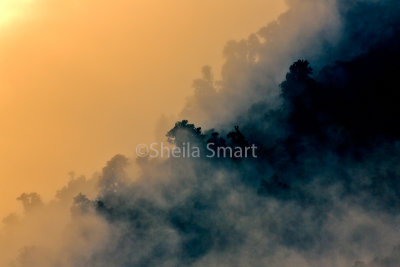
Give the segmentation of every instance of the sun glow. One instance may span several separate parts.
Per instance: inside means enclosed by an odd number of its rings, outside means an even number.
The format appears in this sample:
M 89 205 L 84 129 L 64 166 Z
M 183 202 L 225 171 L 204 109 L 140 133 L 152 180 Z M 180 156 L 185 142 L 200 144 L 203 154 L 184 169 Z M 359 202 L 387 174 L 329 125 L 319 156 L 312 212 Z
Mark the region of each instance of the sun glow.
M 29 3 L 33 1 L 34 0 L 0 0 L 0 26 L 3 26 L 14 21 L 14 20 L 23 15 L 24 12 L 28 6 Z

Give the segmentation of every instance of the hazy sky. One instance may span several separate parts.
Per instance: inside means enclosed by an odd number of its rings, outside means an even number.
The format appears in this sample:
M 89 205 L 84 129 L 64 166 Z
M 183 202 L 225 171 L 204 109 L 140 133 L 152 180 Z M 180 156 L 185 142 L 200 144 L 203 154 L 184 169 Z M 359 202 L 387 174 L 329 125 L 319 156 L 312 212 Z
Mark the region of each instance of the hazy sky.
M 17 208 L 18 204 L 15 200 L 20 193 L 36 191 L 46 199 L 52 197 L 56 189 L 64 185 L 68 179 L 68 172 L 73 170 L 78 174 L 90 175 L 101 168 L 108 159 L 118 152 L 132 157 L 136 143 L 152 142 L 155 123 L 161 114 L 176 114 L 182 107 L 186 97 L 191 94 L 191 81 L 198 77 L 202 66 L 208 64 L 218 69 L 222 62 L 222 49 L 227 40 L 244 38 L 278 16 L 286 8 L 283 0 L 120 0 L 108 1 L 80 0 L 0 0 L 0 217 Z

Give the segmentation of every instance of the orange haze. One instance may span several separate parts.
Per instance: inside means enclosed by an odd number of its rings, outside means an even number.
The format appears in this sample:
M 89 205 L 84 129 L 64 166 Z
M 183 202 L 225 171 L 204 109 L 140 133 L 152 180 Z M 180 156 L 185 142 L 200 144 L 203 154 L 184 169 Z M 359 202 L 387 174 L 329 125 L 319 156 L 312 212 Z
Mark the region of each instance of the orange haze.
M 217 72 L 223 60 L 221 54 L 224 44 L 230 39 L 244 38 L 276 17 L 285 10 L 284 0 L 116 0 L 112 1 L 92 0 L 20 0 L 11 5 L 4 4 L 15 0 L 0 0 L 0 7 L 4 7 L 0 13 L 5 19 L 0 22 L 0 218 L 19 206 L 15 199 L 23 192 L 38 192 L 48 201 L 54 194 L 55 190 L 66 183 L 70 170 L 90 176 L 94 171 L 99 170 L 108 159 L 118 152 L 133 156 L 136 144 L 151 141 L 154 137 L 154 126 L 161 114 L 175 114 L 181 109 L 186 97 L 191 93 L 191 80 L 199 76 L 200 68 L 205 64 L 213 65 Z M 7 10 L 7 6 L 13 6 L 12 10 Z

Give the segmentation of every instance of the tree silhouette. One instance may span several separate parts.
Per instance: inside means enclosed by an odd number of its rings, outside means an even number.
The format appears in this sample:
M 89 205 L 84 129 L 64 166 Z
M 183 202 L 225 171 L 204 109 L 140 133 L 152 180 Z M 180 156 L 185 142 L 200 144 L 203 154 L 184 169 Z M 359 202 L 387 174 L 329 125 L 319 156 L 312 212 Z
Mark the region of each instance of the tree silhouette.
M 188 120 L 182 120 L 182 121 L 175 123 L 175 125 L 166 135 L 168 138 L 168 142 L 172 144 L 174 144 L 179 147 L 182 147 L 184 143 L 191 142 L 198 142 L 203 140 L 204 136 L 201 131 L 201 127 L 197 127 L 193 124 L 188 123 Z
M 248 146 L 248 143 L 244 135 L 240 132 L 239 127 L 240 126 L 235 126 L 234 128 L 235 130 L 227 134 L 228 139 L 230 139 L 230 146 L 233 147 L 243 147 L 241 148 Z
M 290 66 L 289 72 L 286 75 L 286 80 L 280 84 L 282 90 L 282 94 L 285 99 L 292 99 L 300 95 L 304 92 L 305 88 L 309 86 L 313 81 L 310 75 L 313 73 L 309 63 L 307 60 L 298 60 Z
M 321 87 L 311 76 L 312 72 L 312 68 L 307 60 L 298 60 L 291 66 L 289 71 L 286 76 L 286 80 L 281 83 L 282 95 L 284 102 L 283 108 L 287 118 L 288 126 L 289 124 L 292 131 L 304 134 L 318 133 L 321 123 L 318 116 L 321 115 L 320 110 L 320 103 L 316 99 L 320 98 L 321 92 Z
M 207 140 L 207 144 L 211 144 L 208 146 L 215 151 L 218 147 L 226 147 L 226 140 L 222 137 L 219 136 L 221 135 L 217 132 L 213 131 L 211 134 L 211 137 Z
M 32 211 L 34 209 L 42 206 L 43 204 L 43 203 L 39 194 L 35 193 L 23 193 L 16 199 L 22 201 L 23 206 L 25 211 L 28 212 Z

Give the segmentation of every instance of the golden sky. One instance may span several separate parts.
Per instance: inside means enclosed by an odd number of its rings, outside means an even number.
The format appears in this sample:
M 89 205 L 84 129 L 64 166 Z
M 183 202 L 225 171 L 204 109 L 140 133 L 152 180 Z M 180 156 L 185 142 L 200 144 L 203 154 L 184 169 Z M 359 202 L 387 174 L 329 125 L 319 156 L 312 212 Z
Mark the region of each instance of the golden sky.
M 222 63 L 222 49 L 227 40 L 244 38 L 278 16 L 285 8 L 284 0 L 115 0 L 0 0 L 0 210 L 0 217 L 17 208 L 16 197 L 23 192 L 37 192 L 47 199 L 51 198 L 56 190 L 67 182 L 70 171 L 89 176 L 102 167 L 107 160 L 117 153 L 123 153 L 132 157 L 137 143 L 152 142 L 155 123 L 161 114 L 176 114 L 182 107 L 186 97 L 190 95 L 192 79 L 197 78 L 203 65 L 207 64 L 219 69 Z

